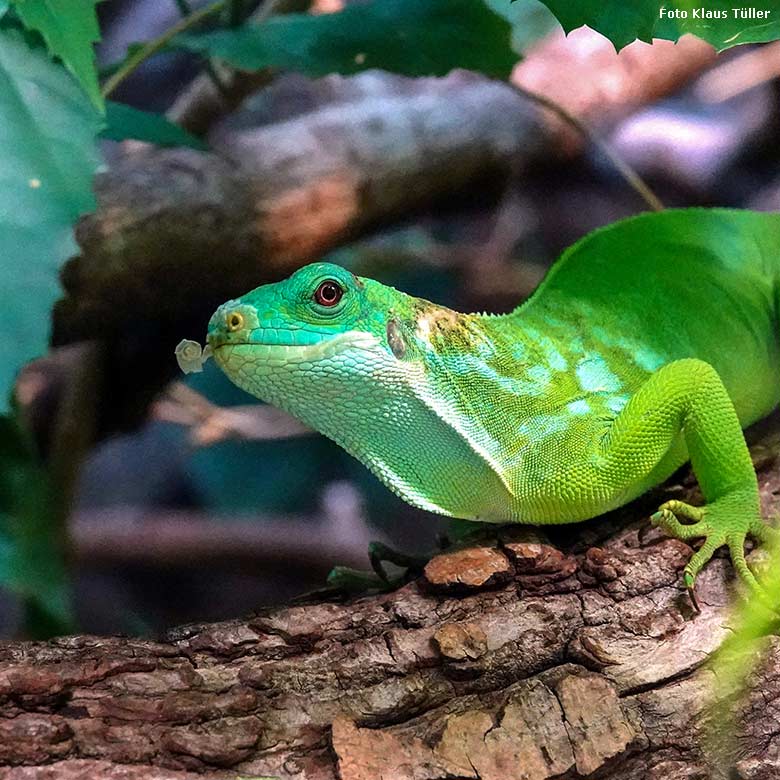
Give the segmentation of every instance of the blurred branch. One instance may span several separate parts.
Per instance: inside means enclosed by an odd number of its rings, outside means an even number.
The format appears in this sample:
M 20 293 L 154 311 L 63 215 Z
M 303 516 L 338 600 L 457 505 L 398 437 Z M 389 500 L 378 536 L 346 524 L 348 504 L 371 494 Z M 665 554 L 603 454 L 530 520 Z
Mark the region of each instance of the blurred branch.
M 89 342 L 80 350 L 79 359 L 74 364 L 74 369 L 67 376 L 57 409 L 52 430 L 52 440 L 47 452 L 47 466 L 56 499 L 57 526 L 61 535 L 60 546 L 66 558 L 69 551 L 69 542 L 67 532 L 67 519 L 71 511 L 78 479 L 83 462 L 97 435 L 97 411 L 100 407 L 100 398 L 103 386 L 101 351 L 102 345 L 97 342 Z
M 95 360 L 100 345 L 96 342 L 84 341 L 54 350 L 48 355 L 30 363 L 21 370 L 15 388 L 15 394 L 25 425 L 32 433 L 38 451 L 47 458 L 52 450 L 60 447 L 53 441 L 57 428 L 68 420 L 60 414 L 60 405 L 71 403 L 67 399 L 73 396 L 73 390 L 78 387 L 78 374 L 82 371 L 81 366 Z M 68 450 L 62 447 L 63 455 Z
M 256 441 L 285 439 L 311 435 L 314 431 L 276 407 L 258 404 L 223 408 L 213 404 L 202 395 L 180 382 L 174 382 L 167 387 L 164 395 L 153 404 L 151 414 L 153 419 L 183 425 L 190 428 L 189 439 L 193 447 L 204 447 L 228 440 Z
M 561 105 L 538 93 L 533 92 L 523 87 L 512 84 L 517 93 L 535 102 L 544 108 L 550 111 L 582 135 L 582 137 L 595 146 L 610 162 L 630 187 L 635 191 L 651 210 L 660 211 L 664 209 L 664 205 L 638 173 L 621 157 L 603 137 Z
M 696 86 L 696 96 L 707 103 L 719 103 L 724 102 L 765 82 L 780 77 L 780 41 L 755 48 L 725 61 L 702 76 Z
M 524 58 L 514 69 L 511 79 L 516 86 L 542 96 L 571 115 L 595 128 L 603 128 L 638 109 L 678 90 L 715 62 L 716 53 L 713 47 L 696 37 L 686 34 L 676 43 L 655 39 L 652 45 L 637 40 L 616 54 L 612 44 L 603 36 L 584 27 L 565 35 L 562 30 L 554 32 L 528 49 Z M 557 135 L 559 148 L 565 154 L 577 153 L 583 146 L 582 134 L 559 117 L 548 113 L 552 133 Z
M 96 308 L 103 323 L 126 319 L 130 302 L 140 318 L 171 317 L 171 309 L 192 311 L 203 304 L 190 298 L 180 306 L 181 293 L 213 290 L 208 307 L 257 284 L 279 276 L 370 229 L 380 221 L 408 214 L 441 196 L 463 190 L 489 174 L 521 174 L 540 160 L 581 150 L 585 141 L 558 117 L 511 93 L 507 87 L 458 72 L 445 79 L 408 80 L 369 72 L 350 79 L 327 78 L 321 82 L 347 84 L 360 96 L 355 101 L 320 107 L 282 123 L 223 129 L 212 138 L 222 157 L 174 151 L 145 151 L 128 144 L 112 170 L 98 180 L 99 211 L 83 220 L 77 231 L 83 255 L 67 267 L 64 279 L 68 297 L 59 312 L 60 318 L 95 321 Z M 540 43 L 514 71 L 512 83 L 555 103 L 576 120 L 591 125 L 609 121 L 677 87 L 700 72 L 714 57 L 712 47 L 688 36 L 678 44 L 632 44 L 617 55 L 603 37 L 589 31 L 575 31 L 562 46 L 558 36 Z M 122 289 L 128 306 L 112 299 L 109 290 Z M 156 284 L 139 285 L 139 277 L 153 274 Z M 70 341 L 81 328 L 59 335 Z M 142 287 L 150 301 L 138 301 Z M 373 84 L 361 97 L 361 84 Z M 179 258 L 187 258 L 185 272 Z
M 128 144 L 109 172 L 97 177 L 98 212 L 84 218 L 76 229 L 82 256 L 68 262 L 62 275 L 66 294 L 55 312 L 55 340 L 61 344 L 94 333 L 94 322 L 100 322 L 103 336 L 138 334 L 153 323 L 166 324 L 165 344 L 155 335 L 157 347 L 171 350 L 184 333 L 171 329 L 208 316 L 219 303 L 261 283 L 279 277 L 388 219 L 398 218 L 486 178 L 505 179 L 511 169 L 522 170 L 545 154 L 550 142 L 534 104 L 518 99 L 510 88 L 460 71 L 444 79 L 411 80 L 373 73 L 333 81 L 366 92 L 365 97 L 316 110 L 276 125 L 226 128 L 212 140 L 220 155 L 181 150 L 160 150 Z
M 204 58 L 204 72 L 218 92 L 222 94 L 226 93 L 226 87 L 221 78 L 215 63 L 209 58 Z M 192 15 L 193 10 L 188 0 L 175 0 L 178 9 L 182 17 L 186 19 Z M 235 3 L 230 3 L 230 12 L 232 16 Z
M 295 566 L 314 567 L 326 574 L 335 563 L 365 569 L 368 565 L 368 546 L 371 541 L 384 538 L 381 532 L 368 530 L 359 498 L 352 486 L 345 483 L 335 483 L 329 487 L 322 511 L 316 516 L 238 516 L 223 517 L 209 513 L 180 510 L 139 510 L 129 507 L 78 512 L 71 520 L 70 529 L 74 556 L 88 566 L 139 564 L 181 568 L 208 567 L 229 562 L 253 566 L 294 562 Z
M 223 64 L 215 66 L 218 71 L 222 88 L 217 90 L 205 74 L 197 76 L 181 93 L 167 113 L 170 119 L 196 135 L 205 135 L 216 121 L 239 106 L 247 96 L 270 83 L 273 78 L 273 72 L 267 68 L 253 72 L 238 71 Z M 248 23 L 259 24 L 274 15 L 306 11 L 310 5 L 310 0 L 266 0 L 248 19 Z

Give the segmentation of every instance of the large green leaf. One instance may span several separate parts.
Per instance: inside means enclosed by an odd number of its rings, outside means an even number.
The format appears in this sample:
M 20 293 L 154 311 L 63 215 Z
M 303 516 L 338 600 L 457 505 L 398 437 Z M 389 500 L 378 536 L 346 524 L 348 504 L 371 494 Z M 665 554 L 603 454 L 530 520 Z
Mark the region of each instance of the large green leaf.
M 0 260 L 0 288 L 3 296 L 0 311 L 0 415 L 7 411 L 10 392 L 17 370 L 27 361 L 43 353 L 47 348 L 52 304 L 59 294 L 58 269 L 61 262 L 75 252 L 72 226 L 79 215 L 95 208 L 91 180 L 100 160 L 94 142 L 102 120 L 79 85 L 62 66 L 50 60 L 42 46 L 31 45 L 32 36 L 0 22 Z
M 26 631 L 36 636 L 44 637 L 72 630 L 74 625 L 64 560 L 63 542 L 57 523 L 57 515 L 46 473 L 39 464 L 23 432 L 14 419 L 0 415 L 0 587 L 7 588 L 21 597 L 27 612 Z
M 51 54 L 60 58 L 67 67 L 76 77 L 96 107 L 102 111 L 103 101 L 98 82 L 93 44 L 101 39 L 95 6 L 99 0 L 13 0 L 15 10 L 25 26 L 40 33 L 45 40 Z
M 168 120 L 162 115 L 138 109 L 122 103 L 106 101 L 106 125 L 101 132 L 102 137 L 117 141 L 128 139 L 140 140 L 160 146 L 186 146 L 200 150 L 208 148 L 203 141 Z
M 317 76 L 333 73 L 351 74 L 369 68 L 377 68 L 411 76 L 444 75 L 454 68 L 466 68 L 498 77 L 507 77 L 517 59 L 510 45 L 511 28 L 508 22 L 489 9 L 482 0 L 375 0 L 371 2 L 352 5 L 338 13 L 321 15 L 291 14 L 272 18 L 262 24 L 208 33 L 178 36 L 172 44 L 209 56 L 219 57 L 237 68 L 252 70 L 274 66 Z
M 720 50 L 739 44 L 771 41 L 780 38 L 780 2 L 776 0 L 756 0 L 744 5 L 727 0 L 709 0 L 705 3 L 695 0 L 567 0 L 543 0 L 559 20 L 566 31 L 587 25 L 605 35 L 619 49 L 637 39 L 649 42 L 655 37 L 675 41 L 685 33 L 691 33 L 707 41 Z M 738 15 L 742 10 L 750 14 L 761 14 L 763 18 Z

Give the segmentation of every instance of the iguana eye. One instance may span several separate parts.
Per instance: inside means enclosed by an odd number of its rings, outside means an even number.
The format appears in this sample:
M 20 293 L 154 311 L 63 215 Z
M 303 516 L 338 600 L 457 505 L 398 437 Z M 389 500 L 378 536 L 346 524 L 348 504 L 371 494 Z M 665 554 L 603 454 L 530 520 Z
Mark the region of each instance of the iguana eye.
M 332 307 L 339 303 L 344 293 L 343 288 L 336 282 L 332 280 L 327 280 L 320 283 L 314 294 L 314 300 L 320 305 L 327 307 Z
M 241 330 L 244 325 L 244 317 L 238 312 L 233 312 L 227 315 L 226 322 L 228 331 L 233 332 Z

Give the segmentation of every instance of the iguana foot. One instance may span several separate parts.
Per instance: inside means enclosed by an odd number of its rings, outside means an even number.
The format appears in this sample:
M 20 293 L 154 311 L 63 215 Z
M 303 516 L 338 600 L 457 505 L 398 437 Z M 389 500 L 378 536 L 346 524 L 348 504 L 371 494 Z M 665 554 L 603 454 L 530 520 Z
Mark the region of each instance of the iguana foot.
M 695 582 L 698 574 L 717 549 L 724 545 L 728 547 L 734 568 L 743 581 L 759 596 L 766 599 L 766 592 L 746 562 L 744 544 L 748 535 L 763 543 L 777 544 L 780 540 L 780 532 L 768 526 L 758 514 L 754 494 L 736 491 L 701 508 L 676 500 L 665 502 L 651 518 L 651 522 L 673 537 L 685 541 L 704 537 L 704 543 L 691 557 L 684 570 L 684 581 L 695 610 L 701 611 L 695 593 Z
M 351 595 L 356 595 L 374 591 L 391 591 L 403 584 L 403 577 L 393 579 L 379 576 L 373 571 L 364 571 L 342 566 L 334 566 L 327 578 L 327 585 L 329 589 Z
M 431 556 L 420 556 L 400 552 L 381 542 L 371 542 L 368 548 L 368 555 L 372 571 L 363 571 L 342 566 L 335 566 L 328 575 L 327 583 L 330 588 L 351 594 L 355 594 L 375 590 L 386 591 L 395 589 L 406 583 L 411 577 L 420 573 Z M 394 564 L 404 570 L 399 574 L 393 575 L 387 571 L 384 565 L 385 562 Z
M 381 542 L 370 542 L 368 549 L 369 561 L 374 572 L 385 582 L 389 582 L 389 576 L 383 565 L 386 561 L 407 570 L 407 573 L 420 573 L 429 560 L 430 556 L 408 554 L 399 551 Z

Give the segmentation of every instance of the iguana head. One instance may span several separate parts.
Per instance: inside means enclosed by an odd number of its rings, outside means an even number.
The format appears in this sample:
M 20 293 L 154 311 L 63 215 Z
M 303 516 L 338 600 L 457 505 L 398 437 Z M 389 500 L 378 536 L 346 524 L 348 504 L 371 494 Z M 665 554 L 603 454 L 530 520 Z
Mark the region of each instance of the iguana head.
M 353 452 L 357 425 L 365 420 L 397 413 L 403 402 L 410 405 L 413 385 L 423 382 L 424 366 L 411 355 L 418 348 L 408 331 L 416 299 L 372 280 L 360 278 L 343 268 L 329 263 L 315 263 L 302 268 L 283 281 L 262 286 L 221 306 L 210 319 L 208 341 L 217 364 L 233 382 L 256 397 L 282 408 Z M 364 441 L 364 433 L 356 437 Z
M 344 400 L 345 382 L 354 389 L 357 384 L 370 385 L 378 380 L 377 373 L 391 372 L 385 379 L 391 382 L 401 381 L 398 362 L 405 357 L 406 348 L 399 323 L 410 315 L 412 298 L 391 288 L 370 280 L 360 278 L 343 268 L 329 263 L 316 263 L 302 268 L 282 282 L 265 285 L 220 306 L 209 322 L 208 342 L 219 365 L 229 378 L 255 396 L 306 417 L 309 405 L 317 400 L 337 407 Z
M 436 389 L 443 376 L 434 366 L 446 350 L 463 350 L 466 340 L 475 338 L 475 319 L 411 296 L 328 263 L 316 263 L 302 268 L 282 282 L 265 285 L 220 306 L 209 322 L 208 343 L 218 365 L 233 382 L 256 397 L 281 408 L 331 438 L 371 468 L 389 486 L 413 504 L 436 511 L 464 517 L 476 514 L 465 499 L 453 507 L 451 489 L 440 496 L 448 463 L 454 455 L 484 468 L 484 461 L 457 426 L 457 412 L 440 400 L 447 395 Z M 424 456 L 410 456 L 413 448 L 427 448 Z M 474 490 L 479 490 L 479 480 L 474 480 Z

